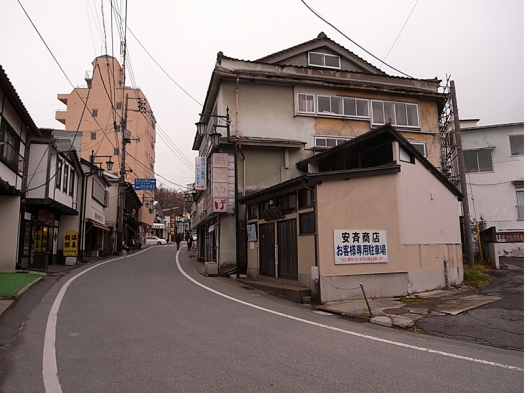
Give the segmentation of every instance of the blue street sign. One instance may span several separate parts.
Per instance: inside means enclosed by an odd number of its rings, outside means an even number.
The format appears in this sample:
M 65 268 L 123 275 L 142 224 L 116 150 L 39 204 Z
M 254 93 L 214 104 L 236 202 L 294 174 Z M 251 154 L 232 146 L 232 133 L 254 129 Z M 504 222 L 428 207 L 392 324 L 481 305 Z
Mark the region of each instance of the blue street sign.
M 149 178 L 141 179 L 138 178 L 134 180 L 134 186 L 135 190 L 156 190 L 156 178 L 150 179 Z

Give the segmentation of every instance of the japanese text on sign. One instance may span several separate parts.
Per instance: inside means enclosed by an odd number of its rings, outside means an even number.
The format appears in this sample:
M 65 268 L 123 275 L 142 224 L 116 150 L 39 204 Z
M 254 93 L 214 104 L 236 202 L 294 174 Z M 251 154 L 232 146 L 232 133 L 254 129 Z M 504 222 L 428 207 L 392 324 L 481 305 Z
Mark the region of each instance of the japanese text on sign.
M 206 157 L 196 157 L 195 160 L 195 189 L 198 190 L 206 190 L 207 186 L 206 172 L 207 168 L 206 161 Z
M 388 262 L 386 230 L 334 230 L 334 252 L 335 264 L 375 263 L 383 263 Z

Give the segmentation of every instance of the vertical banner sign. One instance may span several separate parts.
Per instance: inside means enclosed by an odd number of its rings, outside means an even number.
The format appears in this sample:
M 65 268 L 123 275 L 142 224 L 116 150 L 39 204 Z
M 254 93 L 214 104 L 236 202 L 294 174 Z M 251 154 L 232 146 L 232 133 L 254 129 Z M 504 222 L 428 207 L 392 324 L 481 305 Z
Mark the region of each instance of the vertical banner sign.
M 388 262 L 386 230 L 334 230 L 334 254 L 335 264 L 350 264 L 373 263 L 384 263 Z
M 78 233 L 74 231 L 67 231 L 64 236 L 63 251 L 63 255 L 66 256 L 77 256 L 78 254 Z
M 206 182 L 207 184 L 206 177 L 206 157 L 196 157 L 195 160 L 195 189 L 198 190 L 206 190 L 207 187 Z
M 212 156 L 212 196 L 213 212 L 224 213 L 228 212 L 229 170 L 229 155 L 226 153 L 214 153 Z

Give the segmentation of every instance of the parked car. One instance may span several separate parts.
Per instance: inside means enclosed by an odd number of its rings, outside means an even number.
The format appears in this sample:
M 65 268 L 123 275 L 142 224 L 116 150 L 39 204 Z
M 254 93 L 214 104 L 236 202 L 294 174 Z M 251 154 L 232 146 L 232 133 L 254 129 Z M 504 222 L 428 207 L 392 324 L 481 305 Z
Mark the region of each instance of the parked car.
M 148 245 L 166 245 L 167 243 L 165 239 L 162 239 L 155 236 L 147 236 L 146 243 Z

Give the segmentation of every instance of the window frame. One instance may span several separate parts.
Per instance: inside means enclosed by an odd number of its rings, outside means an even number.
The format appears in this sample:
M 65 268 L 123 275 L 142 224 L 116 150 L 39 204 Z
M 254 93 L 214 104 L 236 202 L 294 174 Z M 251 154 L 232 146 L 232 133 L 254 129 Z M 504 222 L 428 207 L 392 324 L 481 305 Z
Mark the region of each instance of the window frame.
M 524 204 L 523 206 L 524 194 L 523 196 L 524 190 L 522 189 L 516 189 L 516 200 L 517 220 L 519 221 L 523 221 L 524 219 Z M 519 194 L 521 194 L 521 199 L 519 195 Z
M 299 227 L 299 235 L 308 235 L 315 234 L 316 232 L 316 225 L 315 214 L 313 210 L 307 212 L 301 213 L 298 215 Z
M 509 135 L 509 143 L 511 152 L 511 156 L 523 156 L 524 154 L 524 145 L 523 141 L 524 135 L 520 135 L 516 134 L 514 135 Z M 513 145 L 512 139 L 517 139 L 521 141 L 521 147 L 518 143 L 517 148 L 517 152 L 516 150 L 516 146 L 515 142 Z
M 62 161 L 60 158 L 57 158 L 56 169 L 55 179 L 56 181 L 56 187 L 57 189 L 61 189 L 62 175 L 63 162 Z
M 297 112 L 300 113 L 315 114 L 316 112 L 316 101 L 315 96 L 314 94 L 304 93 L 298 93 L 297 96 Z M 305 110 L 301 110 L 301 96 L 304 96 L 305 108 Z M 312 111 L 307 110 L 309 105 L 308 104 L 308 98 L 311 98 L 312 107 Z
M 493 149 L 475 149 L 471 150 L 463 150 L 464 157 L 465 169 L 465 173 L 485 173 L 494 172 L 494 168 L 493 164 L 492 153 Z M 490 169 L 484 170 L 480 170 L 480 162 L 479 158 L 481 153 L 488 153 L 490 156 Z M 478 170 L 473 170 L 469 158 L 466 156 L 476 154 L 476 169 Z M 482 164 L 484 168 L 488 164 L 484 163 L 486 164 Z
M 370 100 L 372 112 L 370 116 L 372 125 L 378 125 L 391 124 L 398 127 L 402 127 L 414 129 L 420 129 L 421 127 L 419 104 L 410 102 L 406 102 L 382 100 Z M 416 111 L 416 117 L 417 125 L 412 125 L 408 124 L 411 117 L 408 112 L 408 107 L 415 107 Z M 398 107 L 402 105 L 404 106 L 404 112 L 407 125 L 398 123 Z M 377 104 L 381 104 L 381 119 L 376 119 L 375 108 Z M 387 118 L 392 120 L 392 122 L 386 122 Z M 389 106 L 389 110 L 385 109 L 385 105 Z M 388 117 L 387 112 L 390 112 Z
M 354 119 L 370 121 L 371 120 L 370 111 L 370 100 L 363 98 L 346 96 L 323 94 L 316 94 L 301 92 L 296 93 L 296 114 L 303 115 L 307 115 L 333 117 L 344 119 Z M 355 114 L 349 113 L 347 109 L 350 103 Z M 321 111 L 319 108 L 327 105 L 329 106 L 328 111 Z M 327 102 L 320 104 L 320 100 L 326 100 Z M 366 108 L 364 115 L 363 112 L 363 108 Z M 311 105 L 307 104 L 311 101 Z
M 310 51 L 307 56 L 308 58 L 308 66 L 320 67 L 332 69 L 341 69 L 341 57 L 338 55 L 324 53 L 320 52 Z M 327 57 L 337 59 L 338 63 L 338 66 L 335 66 L 327 65 L 326 59 Z M 312 57 L 311 55 L 318 56 L 322 58 L 321 64 L 316 64 L 311 61 Z

